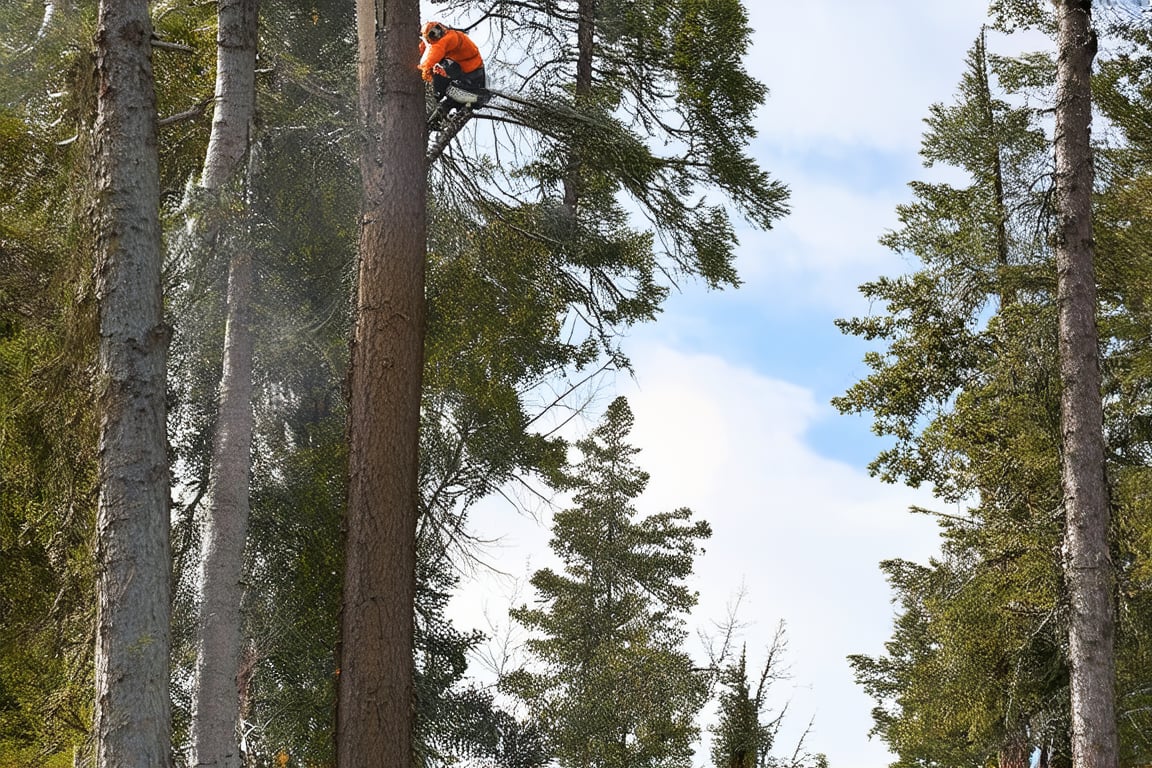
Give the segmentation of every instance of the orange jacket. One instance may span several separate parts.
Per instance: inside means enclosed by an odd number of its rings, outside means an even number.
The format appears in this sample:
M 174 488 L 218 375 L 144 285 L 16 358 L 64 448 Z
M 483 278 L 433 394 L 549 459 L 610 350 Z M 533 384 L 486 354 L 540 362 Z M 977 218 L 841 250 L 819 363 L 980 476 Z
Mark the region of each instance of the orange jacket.
M 431 81 L 433 68 L 442 60 L 447 58 L 459 64 L 463 73 L 470 73 L 482 66 L 483 62 L 478 48 L 465 33 L 449 28 L 444 36 L 434 42 L 427 42 L 427 32 L 436 22 L 428 22 L 423 27 L 420 48 L 422 55 L 419 66 L 424 80 Z

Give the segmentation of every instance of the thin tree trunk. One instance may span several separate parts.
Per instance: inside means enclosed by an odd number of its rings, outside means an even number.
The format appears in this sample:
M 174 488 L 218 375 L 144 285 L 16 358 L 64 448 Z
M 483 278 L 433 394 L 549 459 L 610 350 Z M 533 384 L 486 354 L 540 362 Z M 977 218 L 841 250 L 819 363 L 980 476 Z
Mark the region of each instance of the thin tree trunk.
M 1004 173 L 1000 139 L 998 135 L 989 76 L 986 42 L 986 30 L 982 29 L 978 42 L 977 51 L 980 66 L 979 99 L 986 122 L 985 129 L 990 137 L 995 137 L 991 142 L 988 160 L 993 179 L 994 211 L 996 220 L 997 282 L 1000 307 L 1004 308 L 1015 300 L 1015 291 L 1010 291 L 1005 283 L 1009 261 L 1009 241 L 1007 231 L 1008 216 L 1004 188 Z
M 1059 0 L 1055 2 L 1058 26 L 1057 92 L 1055 142 L 1057 230 L 1055 234 L 1058 294 L 1062 435 L 1062 481 L 1066 511 L 1065 578 L 1069 595 L 1072 735 L 1073 765 L 1077 768 L 1115 768 L 1118 763 L 1115 713 L 1114 580 L 1109 551 L 1109 501 L 1106 481 L 1096 304 L 1091 203 L 1093 172 L 1090 142 L 1092 61 L 1096 51 L 1096 37 L 1091 27 L 1090 0 Z
M 152 28 L 146 1 L 100 2 L 97 35 L 97 248 L 96 293 L 99 306 L 100 343 L 98 369 L 100 427 L 97 535 L 97 629 L 95 655 L 95 730 L 97 766 L 112 768 L 169 766 L 171 762 L 171 721 L 169 697 L 170 595 L 169 482 L 166 451 L 165 366 L 169 333 L 163 322 L 161 294 L 161 253 L 156 106 L 150 44 Z
M 419 412 L 423 364 L 426 195 L 424 89 L 418 74 L 419 0 L 357 0 L 361 124 L 364 140 L 360 162 L 363 194 L 355 330 L 351 349 L 349 439 L 349 481 L 336 740 L 339 767 L 412 768 L 413 649 Z
M 212 129 L 200 185 L 210 190 L 217 190 L 234 176 L 248 150 L 250 129 L 255 107 L 255 67 L 258 32 L 258 0 L 218 0 L 217 68 Z
M 578 0 L 577 40 L 577 64 L 574 94 L 578 104 L 592 94 L 595 33 L 596 0 Z M 563 203 L 569 216 L 575 216 L 581 194 L 580 171 L 581 162 L 578 150 L 573 150 L 569 157 L 563 182 Z
M 249 475 L 252 434 L 252 358 L 253 346 L 249 309 L 252 281 L 252 261 L 249 249 L 240 246 L 230 260 L 223 372 L 220 385 L 217 425 L 212 466 L 213 478 L 202 552 L 202 591 L 192 728 L 192 766 L 216 766 L 220 768 L 239 768 L 243 763 L 238 744 L 239 697 L 238 678 L 242 646 L 241 602 L 245 544 L 249 511 Z
M 250 312 L 253 275 L 252 256 L 245 233 L 248 217 L 213 213 L 206 218 L 213 223 L 197 232 L 196 246 L 228 252 L 229 264 L 224 351 L 201 561 L 201 602 L 191 740 L 191 766 L 239 768 L 242 764 L 237 735 L 240 694 L 237 681 L 242 649 L 241 603 L 245 545 L 248 525 L 252 431 L 252 368 L 253 346 Z M 249 153 L 255 102 L 254 72 L 256 55 L 258 10 L 256 0 L 220 0 L 215 113 L 200 185 L 211 193 L 211 202 L 226 210 L 231 199 L 239 199 L 244 158 Z M 223 232 L 216 222 L 226 222 Z

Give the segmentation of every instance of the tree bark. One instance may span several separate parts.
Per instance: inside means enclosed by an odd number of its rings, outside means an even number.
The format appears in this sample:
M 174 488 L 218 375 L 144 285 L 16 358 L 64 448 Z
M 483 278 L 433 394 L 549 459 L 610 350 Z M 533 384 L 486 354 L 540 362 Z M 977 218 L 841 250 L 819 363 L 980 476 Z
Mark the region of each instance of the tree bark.
M 1015 300 L 1014 292 L 1006 285 L 1010 246 L 1007 230 L 1008 214 L 1005 199 L 1003 159 L 1001 149 L 1001 140 L 998 134 L 989 74 L 986 43 L 986 30 L 982 29 L 977 45 L 977 55 L 979 63 L 979 100 L 986 123 L 985 129 L 989 137 L 995 137 L 990 143 L 987 162 L 992 174 L 993 184 L 997 261 L 997 288 L 1000 307 L 1004 308 Z
M 1064 561 L 1070 611 L 1070 645 L 1073 766 L 1077 768 L 1115 768 L 1118 763 L 1115 714 L 1114 579 L 1109 552 L 1109 501 L 1106 479 L 1096 305 L 1091 201 L 1093 174 L 1090 133 L 1092 99 L 1090 77 L 1097 42 L 1091 24 L 1091 0 L 1056 0 L 1058 44 L 1055 148 L 1057 229 L 1055 234 L 1058 295 L 1062 439 L 1062 480 L 1066 517 Z
M 578 0 L 577 45 L 577 61 L 574 94 L 578 104 L 591 95 L 593 86 L 593 68 L 595 48 L 595 25 L 597 9 L 596 0 Z M 575 217 L 582 192 L 580 174 L 581 159 L 578 150 L 573 150 L 569 156 L 563 182 L 563 204 L 569 216 Z
M 360 112 L 364 140 L 360 163 L 363 195 L 355 328 L 351 353 L 349 437 L 349 480 L 336 742 L 339 767 L 411 768 L 413 710 L 413 621 L 419 416 L 423 361 L 426 194 L 424 88 L 418 73 L 419 0 L 357 0 Z
M 201 186 L 210 190 L 217 190 L 234 176 L 249 149 L 250 129 L 255 107 L 255 68 L 258 32 L 258 0 L 218 0 L 217 66 L 212 129 L 202 174 Z
M 97 175 L 97 248 L 96 293 L 99 309 L 98 407 L 100 418 L 97 536 L 97 627 L 95 657 L 95 732 L 97 765 L 117 768 L 171 766 L 171 721 L 169 697 L 170 601 L 170 556 L 166 419 L 166 351 L 169 334 L 162 317 L 157 120 L 150 42 L 152 31 L 148 5 L 144 0 L 103 1 L 99 5 L 97 34 L 97 114 L 95 128 Z
M 1029 768 L 1032 748 L 1027 739 L 1026 730 L 1022 729 L 1017 732 L 1009 734 L 998 752 L 997 763 L 998 768 Z
M 196 675 L 191 732 L 191 765 L 238 768 L 243 764 L 237 736 L 240 693 L 238 683 L 243 638 L 241 611 L 244 552 L 248 528 L 252 429 L 252 370 L 253 344 L 250 311 L 253 276 L 252 255 L 245 233 L 247 226 L 246 205 L 239 216 L 210 214 L 208 227 L 194 222 L 195 246 L 228 253 L 229 266 L 223 365 L 219 387 L 217 420 L 201 558 L 201 606 L 198 633 Z M 200 184 L 209 194 L 210 201 L 224 210 L 234 207 L 228 201 L 240 198 L 243 161 L 249 152 L 255 105 L 254 77 L 258 28 L 257 0 L 219 0 L 217 72 L 213 124 Z M 225 222 L 223 232 L 216 222 Z

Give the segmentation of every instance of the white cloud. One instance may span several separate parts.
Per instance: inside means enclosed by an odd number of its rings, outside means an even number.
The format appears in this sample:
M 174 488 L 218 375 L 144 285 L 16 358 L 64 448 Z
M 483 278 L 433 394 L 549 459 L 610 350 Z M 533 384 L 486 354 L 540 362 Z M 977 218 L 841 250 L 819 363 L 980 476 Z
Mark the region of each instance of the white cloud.
M 810 307 L 823 307 L 846 313 L 861 308 L 856 288 L 863 282 L 881 275 L 907 271 L 908 266 L 901 257 L 877 243 L 880 236 L 897 225 L 895 206 L 909 197 L 901 194 L 903 186 L 862 192 L 845 185 L 812 179 L 802 168 L 782 169 L 780 175 L 787 178 L 792 189 L 792 213 L 770 231 L 764 232 L 747 228 L 739 231 L 738 268 L 745 285 L 741 290 L 767 301 Z
M 641 449 L 637 462 L 652 475 L 650 485 L 637 507 L 646 514 L 688 505 L 715 530 L 698 565 L 695 584 L 702 597 L 696 620 L 701 627 L 724 617 L 726 604 L 744 583 L 749 594 L 743 610 L 750 658 L 759 660 L 779 620 L 787 621 L 793 679 L 778 692 L 792 701 L 789 722 L 779 746 L 788 747 L 813 715 L 817 719 L 807 747 L 826 752 L 835 768 L 872 768 L 890 761 L 882 743 L 867 741 L 872 703 L 854 683 L 845 657 L 850 653 L 878 653 L 892 626 L 888 591 L 877 565 L 889 557 L 924 558 L 935 549 L 936 531 L 932 522 L 906 512 L 910 504 L 929 504 L 926 494 L 885 485 L 856 469 L 819 456 L 805 443 L 805 432 L 828 412 L 807 389 L 736 367 L 716 357 L 683 354 L 659 345 L 635 349 L 636 382 L 620 382 L 637 418 L 631 442 Z M 472 519 L 486 536 L 509 534 L 493 556 L 505 571 L 521 576 L 548 561 L 546 528 L 492 506 Z M 455 615 L 466 625 L 483 627 L 483 608 L 498 620 L 507 603 L 509 583 L 483 576 L 455 601 Z M 701 752 L 696 764 L 707 764 L 707 755 Z
M 928 104 L 947 98 L 960 74 L 964 56 L 986 19 L 987 0 L 958 0 L 946 3 L 903 0 L 863 3 L 821 0 L 758 0 L 746 4 L 754 36 L 746 67 L 769 86 L 772 94 L 757 123 L 760 134 L 774 141 L 804 144 L 823 142 L 859 143 L 884 148 L 916 146 Z
M 722 618 L 725 604 L 743 583 L 748 587 L 748 647 L 754 657 L 767 646 L 778 620 L 787 622 L 794 688 L 780 691 L 793 699 L 789 724 L 780 747 L 787 747 L 814 714 L 816 721 L 808 747 L 826 752 L 836 768 L 874 767 L 890 760 L 882 743 L 866 741 L 872 703 L 854 683 L 845 657 L 852 653 L 878 653 L 891 628 L 888 590 L 877 564 L 890 557 L 925 558 L 934 550 L 938 539 L 933 522 L 907 513 L 912 504 L 932 505 L 928 494 L 882 484 L 862 471 L 817 455 L 804 441 L 807 428 L 828 412 L 806 389 L 732 366 L 717 357 L 685 355 L 667 348 L 651 347 L 636 352 L 637 385 L 628 395 L 637 419 L 632 441 L 642 449 L 638 461 L 653 477 L 642 504 L 650 511 L 685 505 L 712 523 L 715 534 L 697 568 L 701 618 Z

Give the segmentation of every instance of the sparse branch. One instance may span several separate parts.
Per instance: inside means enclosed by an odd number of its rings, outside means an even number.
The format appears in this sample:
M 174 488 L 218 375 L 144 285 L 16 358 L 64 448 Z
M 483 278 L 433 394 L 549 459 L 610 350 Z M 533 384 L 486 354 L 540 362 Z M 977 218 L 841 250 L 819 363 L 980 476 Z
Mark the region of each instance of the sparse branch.
M 153 35 L 151 41 L 151 45 L 153 49 L 173 51 L 192 54 L 197 50 L 190 46 L 182 44 L 165 41 Z
M 200 118 L 204 115 L 209 104 L 213 103 L 214 98 L 208 98 L 187 110 L 158 120 L 157 125 L 162 128 L 182 122 L 190 120 L 195 120 Z

